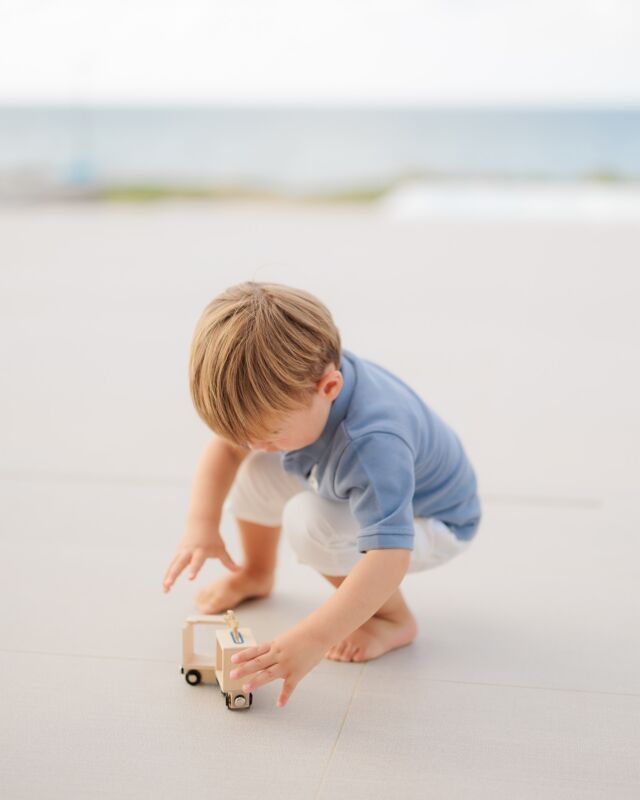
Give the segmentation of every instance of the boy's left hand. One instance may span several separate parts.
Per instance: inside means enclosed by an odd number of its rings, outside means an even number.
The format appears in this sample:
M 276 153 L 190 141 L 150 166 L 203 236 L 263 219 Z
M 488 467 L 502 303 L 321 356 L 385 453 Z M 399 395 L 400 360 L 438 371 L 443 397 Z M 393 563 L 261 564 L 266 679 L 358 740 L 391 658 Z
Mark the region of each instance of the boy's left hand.
M 298 683 L 309 671 L 321 661 L 331 644 L 312 634 L 301 625 L 297 625 L 270 642 L 251 647 L 233 655 L 231 661 L 242 666 L 230 670 L 231 679 L 253 674 L 248 682 L 243 685 L 243 690 L 249 692 L 256 688 L 279 678 L 284 680 L 277 702 L 278 707 L 284 706 Z

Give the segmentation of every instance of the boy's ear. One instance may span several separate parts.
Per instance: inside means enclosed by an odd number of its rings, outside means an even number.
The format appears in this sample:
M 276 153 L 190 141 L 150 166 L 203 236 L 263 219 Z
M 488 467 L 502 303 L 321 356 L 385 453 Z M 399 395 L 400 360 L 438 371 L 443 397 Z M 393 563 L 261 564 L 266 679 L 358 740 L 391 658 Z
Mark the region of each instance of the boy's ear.
M 323 388 L 330 387 L 331 391 L 337 395 L 343 384 L 343 380 L 342 373 L 338 370 L 334 370 L 323 377 L 324 384 Z

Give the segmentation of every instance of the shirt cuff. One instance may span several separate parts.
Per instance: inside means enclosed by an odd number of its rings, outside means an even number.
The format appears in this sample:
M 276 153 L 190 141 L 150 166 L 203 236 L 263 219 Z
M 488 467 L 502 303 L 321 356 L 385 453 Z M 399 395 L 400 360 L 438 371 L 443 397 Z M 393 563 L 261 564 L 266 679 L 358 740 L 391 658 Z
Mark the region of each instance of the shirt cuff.
M 375 549 L 388 549 L 397 548 L 413 550 L 415 532 L 404 529 L 389 530 L 379 530 L 368 533 L 361 533 L 358 537 L 357 543 L 359 552 L 364 552 Z

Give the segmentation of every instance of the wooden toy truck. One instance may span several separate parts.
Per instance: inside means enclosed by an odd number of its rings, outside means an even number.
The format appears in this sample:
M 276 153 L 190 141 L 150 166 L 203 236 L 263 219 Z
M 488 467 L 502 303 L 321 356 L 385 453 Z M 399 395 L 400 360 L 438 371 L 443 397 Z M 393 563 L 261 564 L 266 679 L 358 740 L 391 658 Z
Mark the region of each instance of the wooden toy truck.
M 238 665 L 231 662 L 232 655 L 257 644 L 250 628 L 238 628 L 238 622 L 233 611 L 229 610 L 223 615 L 194 615 L 187 618 L 183 626 L 182 633 L 183 652 L 181 672 L 190 685 L 205 683 L 218 684 L 225 697 L 227 708 L 234 710 L 248 709 L 252 703 L 252 693 L 247 694 L 242 691 L 242 684 L 247 682 L 251 676 L 246 675 L 235 679 L 229 677 L 230 671 Z M 194 627 L 200 624 L 225 626 L 216 631 L 215 656 L 194 653 Z

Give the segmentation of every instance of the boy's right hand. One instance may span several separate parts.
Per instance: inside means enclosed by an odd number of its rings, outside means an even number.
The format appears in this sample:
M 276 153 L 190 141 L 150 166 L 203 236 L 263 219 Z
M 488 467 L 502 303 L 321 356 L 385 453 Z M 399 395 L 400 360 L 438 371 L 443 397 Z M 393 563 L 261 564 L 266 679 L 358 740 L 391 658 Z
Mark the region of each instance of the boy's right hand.
M 242 568 L 235 563 L 227 551 L 219 532 L 215 528 L 212 532 L 211 526 L 201 523 L 189 523 L 185 535 L 178 546 L 177 551 L 166 572 L 163 581 L 163 591 L 167 593 L 175 581 L 187 566 L 190 566 L 189 580 L 195 579 L 207 558 L 218 558 L 230 571 L 238 571 Z

